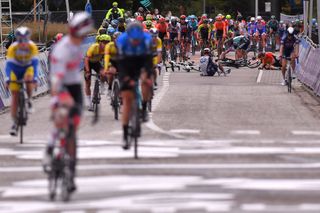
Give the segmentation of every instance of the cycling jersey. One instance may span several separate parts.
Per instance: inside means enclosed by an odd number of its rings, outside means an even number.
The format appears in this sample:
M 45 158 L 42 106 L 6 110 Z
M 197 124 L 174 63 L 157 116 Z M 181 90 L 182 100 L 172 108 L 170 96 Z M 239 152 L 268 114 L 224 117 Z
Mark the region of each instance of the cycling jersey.
M 198 30 L 200 34 L 202 39 L 208 39 L 209 34 L 211 31 L 211 30 L 208 24 L 201 24 L 198 29 Z
M 117 50 L 115 42 L 111 42 L 107 44 L 105 48 L 104 62 L 105 68 L 107 68 L 111 65 L 110 60 L 114 59 L 115 58 L 117 54 Z
M 182 24 L 181 22 L 180 26 L 181 34 L 182 34 L 186 35 L 188 32 L 189 31 L 188 24 L 186 23 Z
M 285 57 L 290 57 L 294 50 L 295 45 L 298 43 L 298 38 L 297 40 L 294 36 L 290 36 L 288 35 L 284 37 L 281 41 L 281 45 L 283 45 L 283 53 Z
M 160 24 L 162 23 L 160 23 L 156 25 L 157 30 L 158 28 L 159 33 L 166 33 L 167 31 L 168 26 L 167 25 L 166 23 Z
M 7 52 L 7 61 L 9 61 L 17 65 L 22 66 L 26 66 L 31 64 L 32 63 L 32 59 L 36 57 L 38 54 L 39 53 L 38 50 L 37 46 L 31 41 L 28 43 L 24 45 L 26 46 L 22 47 L 20 46 L 18 42 L 14 42 L 9 48 Z
M 82 78 L 82 74 L 80 71 L 80 66 L 83 59 L 83 54 L 81 46 L 75 45 L 71 42 L 70 36 L 66 36 L 54 46 L 50 59 L 50 65 L 51 80 L 55 83 L 57 78 L 61 83 L 60 87 L 65 86 L 78 84 L 82 84 L 83 79 Z
M 104 55 L 104 49 L 100 47 L 99 43 L 95 43 L 91 45 L 88 50 L 86 54 L 86 56 L 90 59 L 88 60 L 92 63 L 96 63 L 99 62 L 103 59 Z
M 168 32 L 171 34 L 176 34 L 180 33 L 181 27 L 180 29 L 180 24 L 178 23 L 177 22 L 176 26 L 174 26 L 171 24 L 168 25 Z
M 153 65 L 155 66 L 161 62 L 158 59 L 158 54 L 162 52 L 162 41 L 158 36 L 155 43 L 154 41 L 153 44 L 152 50 L 155 56 L 154 55 L 153 61 Z
M 255 23 L 256 27 L 256 31 L 254 32 L 259 32 L 259 34 L 263 34 L 266 33 L 266 23 L 263 21 L 259 22 L 257 22 Z
M 275 59 L 275 57 L 272 52 L 267 52 L 266 51 L 265 56 L 262 61 L 264 65 L 265 63 L 265 65 L 267 64 L 272 65 L 274 63 Z
M 251 36 L 252 35 L 256 32 L 256 24 L 251 22 L 248 24 L 248 32 Z
M 119 25 L 117 30 L 118 32 L 122 32 L 122 33 L 126 31 L 126 24 L 122 25 Z
M 116 42 L 116 44 L 118 51 L 120 55 L 129 56 L 140 56 L 145 55 L 152 54 L 152 38 L 150 34 L 148 33 L 144 33 L 144 38 L 142 42 L 137 46 L 134 46 L 132 45 L 128 36 L 127 33 L 124 33 L 120 35 Z
M 195 19 L 195 21 L 190 21 L 192 20 L 188 21 L 188 26 L 191 30 L 196 31 L 198 27 L 198 23 Z
M 273 30 L 275 32 L 277 32 L 279 25 L 278 21 L 276 20 L 270 20 L 267 25 L 268 27 L 269 28 Z
M 215 29 L 218 30 L 225 30 L 226 28 L 226 23 L 222 21 L 216 21 L 214 24 Z

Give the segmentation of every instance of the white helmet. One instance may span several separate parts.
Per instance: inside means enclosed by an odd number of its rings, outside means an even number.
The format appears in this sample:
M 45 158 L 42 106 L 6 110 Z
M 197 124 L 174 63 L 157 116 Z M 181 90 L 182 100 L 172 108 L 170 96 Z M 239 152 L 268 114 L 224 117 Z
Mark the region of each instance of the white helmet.
M 294 28 L 293 27 L 289 27 L 287 30 L 290 35 L 292 35 L 294 32 Z
M 31 32 L 29 28 L 25 27 L 20 27 L 16 29 L 15 33 L 15 37 L 18 42 L 27 42 L 29 41 L 31 36 Z
M 256 20 L 257 18 L 257 21 L 262 20 L 262 17 L 261 16 L 257 16 Z
M 255 21 L 255 18 L 253 17 L 251 17 L 250 21 L 253 22 Z
M 85 12 L 82 12 L 75 14 L 69 23 L 69 27 L 71 35 L 77 37 L 81 37 L 85 36 L 89 33 L 94 29 L 94 24 L 92 19 L 89 13 Z

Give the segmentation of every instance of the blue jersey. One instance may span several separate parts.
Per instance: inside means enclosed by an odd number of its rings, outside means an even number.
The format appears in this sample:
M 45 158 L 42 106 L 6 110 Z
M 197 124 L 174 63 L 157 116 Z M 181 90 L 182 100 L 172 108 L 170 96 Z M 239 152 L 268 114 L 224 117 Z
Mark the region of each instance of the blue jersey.
M 258 22 L 258 21 L 255 23 L 256 27 L 256 31 L 257 31 L 261 34 L 266 33 L 266 25 L 264 21 Z
M 118 54 L 121 56 L 136 56 L 151 55 L 152 53 L 152 44 L 153 44 L 152 40 L 152 36 L 148 33 L 145 32 L 143 41 L 138 45 L 137 46 L 133 46 L 131 43 L 127 33 L 124 33 L 120 35 L 116 42 L 116 45 L 118 50 Z
M 188 27 L 194 31 L 196 31 L 198 27 L 198 21 L 195 20 L 193 23 L 190 19 L 188 22 Z
M 249 35 L 253 35 L 256 31 L 256 27 L 255 23 L 250 22 L 248 25 L 248 31 Z

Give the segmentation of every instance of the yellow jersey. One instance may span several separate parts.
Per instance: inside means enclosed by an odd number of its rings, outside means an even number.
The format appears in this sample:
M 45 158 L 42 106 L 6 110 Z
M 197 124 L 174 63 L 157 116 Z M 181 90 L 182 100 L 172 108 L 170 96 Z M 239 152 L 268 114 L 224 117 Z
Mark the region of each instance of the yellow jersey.
M 88 60 L 92 63 L 96 63 L 99 62 L 103 59 L 104 55 L 104 49 L 100 47 L 99 43 L 95 43 L 91 45 L 88 50 L 86 54 L 86 56 L 90 59 Z
M 162 41 L 158 36 L 156 42 L 153 43 L 153 51 L 155 55 L 153 59 L 153 65 L 155 66 L 160 63 L 158 56 L 158 53 L 159 55 L 162 51 Z
M 110 59 L 111 59 L 115 58 L 117 54 L 117 50 L 116 46 L 114 42 L 112 42 L 108 43 L 105 47 L 105 53 L 104 60 L 105 68 L 107 69 L 110 65 Z
M 8 61 L 12 61 L 15 64 L 21 66 L 26 66 L 31 64 L 32 63 L 32 59 L 36 57 L 39 53 L 38 47 L 31 41 L 28 41 L 30 42 L 22 46 L 18 42 L 14 42 L 9 48 L 7 52 L 7 59 Z

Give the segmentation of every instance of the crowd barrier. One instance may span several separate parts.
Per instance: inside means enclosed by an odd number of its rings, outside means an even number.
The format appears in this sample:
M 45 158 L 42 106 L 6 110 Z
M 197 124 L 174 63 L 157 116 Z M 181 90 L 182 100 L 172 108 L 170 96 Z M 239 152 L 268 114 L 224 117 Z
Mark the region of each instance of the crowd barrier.
M 34 96 L 37 96 L 48 92 L 49 88 L 49 77 L 48 56 L 48 51 L 40 53 L 39 58 L 38 80 L 38 86 L 36 90 L 33 92 Z M 5 59 L 1 59 L 3 60 L 0 60 L 0 111 L 7 107 L 10 107 L 11 101 L 11 93 L 7 90 L 5 82 Z M 95 41 L 95 36 L 89 36 L 91 37 L 87 37 L 83 44 L 81 48 L 84 55 L 86 51 L 90 45 L 91 44 Z M 83 68 L 83 63 L 81 64 L 82 68 Z
M 320 48 L 312 43 L 307 37 L 301 39 L 299 50 L 299 64 L 297 64 L 296 68 L 296 72 L 297 76 L 300 81 L 311 89 L 312 89 L 315 94 L 319 96 L 320 96 Z

